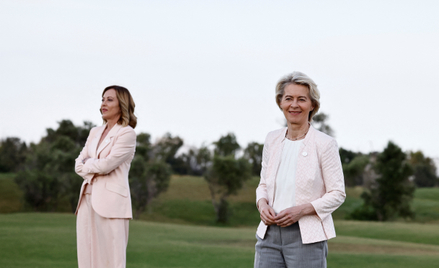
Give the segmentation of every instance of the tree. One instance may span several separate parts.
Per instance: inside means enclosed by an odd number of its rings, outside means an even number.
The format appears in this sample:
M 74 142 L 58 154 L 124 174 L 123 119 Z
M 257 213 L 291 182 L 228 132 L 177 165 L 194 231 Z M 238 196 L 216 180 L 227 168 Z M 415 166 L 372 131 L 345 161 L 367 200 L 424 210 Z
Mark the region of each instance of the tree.
M 363 185 L 363 177 L 365 169 L 370 160 L 368 155 L 357 154 L 359 155 L 355 156 L 352 160 L 347 163 L 342 163 L 345 182 L 346 186 L 350 187 Z
M 70 120 L 62 120 L 57 130 L 47 129 L 47 135 L 37 144 L 31 144 L 26 160 L 22 169 L 17 175 L 15 180 L 24 193 L 24 197 L 27 204 L 36 211 L 55 211 L 61 197 L 67 198 L 73 212 L 76 208 L 80 187 L 83 181 L 74 171 L 74 161 L 83 147 L 89 132 L 93 125 L 88 122 L 84 122 L 84 126 L 75 127 Z
M 26 154 L 28 150 L 26 143 L 21 141 L 20 138 L 14 137 L 9 137 L 4 140 L 0 140 L 0 172 L 15 172 L 19 170 L 19 168 L 24 162 L 26 158 Z
M 372 175 L 370 170 L 370 167 L 373 163 L 374 158 L 373 154 L 365 155 L 359 152 L 355 152 L 342 148 L 339 149 L 340 158 L 342 163 L 344 176 L 345 180 L 345 185 L 349 187 L 358 186 L 364 185 L 369 183 L 369 180 L 375 180 L 375 178 L 371 178 Z
M 129 176 L 130 182 L 131 195 L 135 211 L 134 218 L 139 219 L 141 213 L 144 212 L 152 200 L 160 194 L 168 189 L 172 170 L 168 164 L 162 161 L 156 160 L 152 160 L 145 162 L 142 156 L 135 156 L 132 163 Z
M 230 195 L 237 194 L 238 190 L 242 188 L 244 181 L 245 181 L 251 178 L 251 168 L 247 160 L 243 158 L 237 159 L 233 156 L 229 155 L 229 156 L 214 156 L 212 167 L 207 172 L 205 178 L 208 184 L 211 195 L 212 201 L 216 215 L 216 222 L 221 223 L 227 223 L 230 215 L 229 205 L 227 200 Z
M 227 135 L 220 137 L 219 141 L 212 143 L 216 146 L 214 150 L 214 154 L 217 156 L 228 156 L 230 155 L 235 156 L 235 154 L 239 151 L 240 147 L 240 146 L 237 141 L 235 135 L 232 133 L 228 133 Z
M 200 175 L 202 174 L 198 174 L 198 169 L 197 164 L 196 153 L 197 149 L 195 148 L 190 148 L 188 151 L 178 156 L 179 161 L 184 164 L 181 166 L 185 168 L 181 168 L 179 174 L 184 175 Z
M 50 128 L 46 129 L 47 135 L 42 139 L 49 142 L 53 142 L 60 136 L 64 136 L 69 138 L 78 146 L 82 148 L 84 146 L 90 131 L 95 125 L 88 121 L 84 121 L 82 126 L 76 126 L 69 120 L 63 120 L 58 122 L 59 126 L 56 130 Z
M 349 150 L 343 149 L 345 148 L 340 147 L 339 151 L 340 157 L 342 164 L 349 164 L 359 153 L 354 152 Z
M 15 180 L 23 192 L 23 196 L 26 203 L 35 211 L 55 211 L 61 192 L 61 187 L 59 178 L 53 172 L 53 166 L 54 158 L 51 154 L 51 147 L 49 143 L 45 142 L 41 142 L 39 145 L 31 144 L 31 149 L 22 171 L 19 172 L 15 178 Z
M 244 156 L 250 163 L 252 167 L 252 175 L 257 176 L 259 176 L 261 171 L 262 165 L 261 167 L 262 162 L 262 158 L 263 144 L 260 144 L 256 142 L 250 142 L 244 151 Z
M 132 162 L 129 175 L 131 195 L 135 212 L 134 218 L 138 219 L 141 213 L 145 211 L 151 201 L 161 193 L 167 190 L 169 186 L 170 179 L 172 172 L 172 168 L 164 160 L 164 158 L 157 157 L 152 153 L 155 151 L 161 151 L 152 146 L 150 142 L 150 135 L 146 133 L 140 133 L 137 137 L 136 154 Z
M 139 155 L 143 157 L 144 161 L 148 161 L 152 156 L 152 145 L 150 141 L 150 134 L 146 133 L 141 133 L 137 135 L 136 142 L 136 155 Z
M 203 174 L 206 172 L 212 160 L 212 156 L 211 151 L 204 145 L 199 148 L 196 156 L 197 162 L 198 165 L 200 169 L 200 173 Z
M 332 128 L 327 124 L 327 120 L 329 119 L 329 116 L 324 113 L 317 113 L 313 118 L 313 122 L 315 126 L 316 124 L 316 129 L 327 134 L 331 136 L 334 136 L 334 132 Z
M 185 174 L 201 176 L 205 173 L 208 166 L 211 160 L 211 153 L 207 147 L 202 146 L 199 148 L 192 148 L 187 152 L 180 155 L 179 158 L 184 164 L 186 169 L 184 173 Z
M 251 166 L 245 158 L 236 159 L 236 153 L 240 147 L 236 140 L 234 134 L 230 133 L 222 137 L 215 143 L 216 147 L 212 165 L 207 170 L 204 177 L 208 184 L 211 195 L 213 205 L 216 215 L 216 222 L 221 223 L 227 223 L 230 215 L 230 211 L 227 199 L 231 194 L 237 194 L 238 190 L 242 188 L 244 182 L 251 178 Z
M 382 153 L 378 155 L 376 162 L 375 168 L 379 176 L 373 184 L 370 190 L 363 193 L 364 205 L 354 211 L 351 215 L 352 218 L 362 220 L 372 220 L 385 221 L 393 219 L 399 216 L 405 218 L 410 218 L 414 217 L 414 213 L 410 208 L 410 203 L 413 197 L 414 189 L 413 185 L 410 183 L 409 178 L 412 173 L 412 168 L 408 165 L 406 154 L 395 144 L 390 141 Z
M 409 152 L 409 162 L 412 167 L 414 171 L 414 183 L 419 187 L 433 187 L 439 184 L 439 180 L 436 174 L 436 167 L 432 159 L 428 157 L 425 157 L 421 150 L 416 152 Z
M 185 168 L 184 163 L 180 158 L 176 157 L 176 154 L 183 144 L 183 140 L 178 136 L 174 137 L 169 133 L 167 133 L 155 143 L 153 147 L 153 154 L 156 159 L 165 161 L 167 163 L 171 166 L 173 171 L 178 174 L 184 173 Z

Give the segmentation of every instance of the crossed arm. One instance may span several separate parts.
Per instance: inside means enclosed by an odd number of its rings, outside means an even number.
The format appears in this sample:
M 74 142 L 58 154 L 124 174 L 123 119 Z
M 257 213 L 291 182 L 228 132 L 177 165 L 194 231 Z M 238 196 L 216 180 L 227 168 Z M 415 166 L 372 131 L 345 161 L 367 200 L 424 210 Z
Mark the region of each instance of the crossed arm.
M 78 157 L 75 162 L 75 169 L 76 173 L 82 177 L 90 182 L 92 178 L 96 175 L 104 175 L 109 173 L 118 167 L 127 160 L 134 154 L 136 143 L 136 133 L 130 128 L 126 128 L 120 131 L 122 132 L 116 137 L 116 141 L 112 147 L 110 153 L 106 157 L 102 158 L 90 158 L 87 152 L 88 152 L 89 141 L 91 138 L 91 131 L 86 143 L 86 144 Z

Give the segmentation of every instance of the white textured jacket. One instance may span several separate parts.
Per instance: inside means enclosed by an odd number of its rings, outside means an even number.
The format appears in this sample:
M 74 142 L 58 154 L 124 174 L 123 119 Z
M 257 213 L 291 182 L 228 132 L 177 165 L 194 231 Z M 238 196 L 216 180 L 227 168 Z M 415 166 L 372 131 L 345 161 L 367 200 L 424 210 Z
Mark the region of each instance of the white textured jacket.
M 346 197 L 342 167 L 337 144 L 335 139 L 317 130 L 311 126 L 305 138 L 302 143 L 299 153 L 296 172 L 296 183 L 295 204 L 300 205 L 308 203 L 312 204 L 317 214 L 302 217 L 299 221 L 300 230 L 303 244 L 318 242 L 335 237 L 335 230 L 331 213 L 337 209 L 344 201 Z M 273 206 L 274 198 L 276 177 L 279 166 L 281 160 L 282 148 L 286 136 L 287 128 L 283 128 L 271 132 L 267 135 L 263 151 L 263 157 L 260 183 L 256 190 L 256 203 L 262 198 L 268 200 L 270 206 Z M 261 221 L 257 230 L 257 235 L 263 239 L 267 230 L 267 226 Z

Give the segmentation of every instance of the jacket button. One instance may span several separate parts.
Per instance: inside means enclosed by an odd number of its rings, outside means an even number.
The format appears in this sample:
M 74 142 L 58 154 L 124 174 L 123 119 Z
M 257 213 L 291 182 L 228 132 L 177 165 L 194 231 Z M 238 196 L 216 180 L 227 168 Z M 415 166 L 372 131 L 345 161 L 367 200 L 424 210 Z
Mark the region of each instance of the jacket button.
M 307 152 L 302 152 L 302 155 L 305 157 L 308 155 Z

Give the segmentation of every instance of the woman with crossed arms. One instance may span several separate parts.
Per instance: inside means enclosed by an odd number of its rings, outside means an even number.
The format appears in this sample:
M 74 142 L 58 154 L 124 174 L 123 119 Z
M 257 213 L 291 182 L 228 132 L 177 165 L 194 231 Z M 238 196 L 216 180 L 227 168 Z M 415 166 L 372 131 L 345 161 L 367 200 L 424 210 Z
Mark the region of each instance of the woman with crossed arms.
M 276 87 L 276 103 L 282 111 L 287 121 L 287 127 L 269 133 L 264 144 L 262 166 L 260 182 L 256 191 L 258 208 L 261 220 L 256 234 L 257 240 L 254 267 L 259 268 L 297 267 L 304 268 L 326 268 L 327 240 L 336 236 L 331 213 L 337 209 L 345 200 L 344 178 L 337 143 L 333 138 L 313 128 L 310 123 L 320 107 L 320 94 L 314 81 L 304 74 L 299 72 L 294 72 L 280 80 Z
M 75 167 L 75 172 L 84 179 L 76 212 L 77 216 L 77 244 L 78 264 L 79 268 L 121 268 L 126 266 L 126 249 L 128 241 L 128 235 L 129 221 L 132 217 L 130 190 L 128 180 L 128 175 L 131 162 L 134 156 L 136 144 L 136 134 L 134 130 L 138 121 L 134 113 L 135 104 L 127 88 L 117 86 L 111 86 L 104 89 L 100 111 L 105 125 L 91 129 L 84 148 L 76 160 Z

